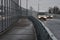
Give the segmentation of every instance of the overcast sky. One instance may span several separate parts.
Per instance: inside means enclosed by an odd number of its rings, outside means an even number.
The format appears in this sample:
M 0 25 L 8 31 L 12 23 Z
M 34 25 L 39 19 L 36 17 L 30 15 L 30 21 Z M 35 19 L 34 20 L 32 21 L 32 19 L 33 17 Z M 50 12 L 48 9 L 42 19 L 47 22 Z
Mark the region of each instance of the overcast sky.
M 40 10 L 39 11 L 47 11 L 49 8 L 50 7 L 58 6 L 60 9 L 60 0 L 39 0 L 39 8 Z M 28 9 L 32 6 L 34 10 L 38 11 L 38 4 L 38 0 L 28 0 Z M 22 7 L 26 8 L 26 0 L 22 0 Z

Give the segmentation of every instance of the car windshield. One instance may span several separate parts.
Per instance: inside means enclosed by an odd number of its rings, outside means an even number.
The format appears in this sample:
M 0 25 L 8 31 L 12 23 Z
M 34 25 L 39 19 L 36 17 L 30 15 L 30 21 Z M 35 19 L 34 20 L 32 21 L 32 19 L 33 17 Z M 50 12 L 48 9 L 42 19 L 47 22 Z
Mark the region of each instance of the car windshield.
M 40 13 L 37 15 L 46 15 L 46 13 Z

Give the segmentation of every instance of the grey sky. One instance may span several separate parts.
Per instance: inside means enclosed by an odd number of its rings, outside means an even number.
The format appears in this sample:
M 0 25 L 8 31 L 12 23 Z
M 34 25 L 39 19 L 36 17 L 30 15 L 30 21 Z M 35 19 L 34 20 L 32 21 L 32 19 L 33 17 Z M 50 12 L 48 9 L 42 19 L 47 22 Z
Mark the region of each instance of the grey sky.
M 40 5 L 39 9 L 41 9 L 39 11 L 47 11 L 49 7 L 51 7 L 58 6 L 60 9 L 60 0 L 39 0 L 39 5 Z M 38 11 L 38 4 L 38 0 L 28 0 L 28 9 L 32 6 L 34 10 Z M 22 7 L 26 8 L 26 0 L 22 0 Z

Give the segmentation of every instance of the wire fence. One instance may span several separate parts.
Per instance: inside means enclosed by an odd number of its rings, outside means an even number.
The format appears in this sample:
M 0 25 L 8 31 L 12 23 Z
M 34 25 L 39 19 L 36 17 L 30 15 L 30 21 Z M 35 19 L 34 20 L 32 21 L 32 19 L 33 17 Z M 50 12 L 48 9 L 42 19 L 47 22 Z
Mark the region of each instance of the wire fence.
M 16 0 L 0 0 L 0 32 L 2 32 L 9 28 L 10 24 L 11 25 L 19 19 L 20 15 L 20 9 L 18 3 L 20 1 Z

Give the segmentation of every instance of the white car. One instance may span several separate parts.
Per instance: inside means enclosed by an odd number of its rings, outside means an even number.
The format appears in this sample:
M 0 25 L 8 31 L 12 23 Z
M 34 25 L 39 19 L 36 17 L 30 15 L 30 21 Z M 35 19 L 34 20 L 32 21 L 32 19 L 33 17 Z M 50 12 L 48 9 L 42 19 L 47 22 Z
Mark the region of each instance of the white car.
M 52 19 L 53 17 L 53 15 L 48 15 L 47 18 Z
M 46 20 L 47 19 L 47 15 L 46 17 L 45 13 L 39 13 L 38 15 L 38 19 L 39 19 L 42 20 L 40 19 Z

